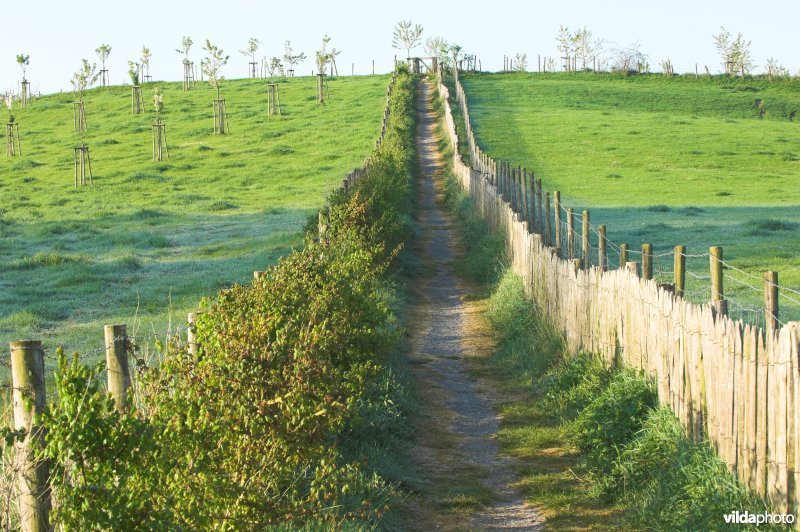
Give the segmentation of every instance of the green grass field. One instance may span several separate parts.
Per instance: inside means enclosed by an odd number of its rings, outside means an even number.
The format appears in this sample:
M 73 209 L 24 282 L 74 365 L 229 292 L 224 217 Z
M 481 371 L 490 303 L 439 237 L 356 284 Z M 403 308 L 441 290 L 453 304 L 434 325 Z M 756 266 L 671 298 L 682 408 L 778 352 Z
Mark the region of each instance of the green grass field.
M 652 242 L 658 255 L 653 270 L 664 282 L 672 278 L 672 246 L 685 244 L 689 255 L 703 255 L 711 245 L 723 246 L 726 262 L 738 269 L 726 269 L 726 297 L 730 299 L 731 315 L 760 323 L 764 270 L 778 270 L 782 287 L 800 290 L 800 119 L 789 120 L 792 112 L 800 112 L 800 83 L 794 81 L 740 80 L 685 77 L 593 75 L 585 74 L 463 74 L 477 142 L 492 156 L 535 171 L 547 191 L 561 190 L 563 204 L 577 210 L 590 209 L 592 224 L 607 224 L 609 240 L 639 249 L 643 242 Z M 700 302 L 710 297 L 708 257 L 689 258 L 688 296 Z M 800 318 L 799 295 L 785 290 L 781 299 L 781 322 Z M 762 100 L 767 115 L 760 118 L 756 100 Z M 619 258 L 611 247 L 608 258 L 614 266 Z
M 73 182 L 73 147 L 80 141 L 73 131 L 71 93 L 44 96 L 27 108 L 14 108 L 21 136 L 23 156 L 0 158 L 0 344 L 25 338 L 42 339 L 47 349 L 59 345 L 82 352 L 102 347 L 102 326 L 106 323 L 126 323 L 139 334 L 164 333 L 170 322 L 184 324 L 186 313 L 196 307 L 201 298 L 236 282 L 250 282 L 253 271 L 263 269 L 302 242 L 302 229 L 308 217 L 321 207 L 327 194 L 368 155 L 379 132 L 389 76 L 343 77 L 330 81 L 330 99 L 324 106 L 316 104 L 316 78 L 295 78 L 279 83 L 283 115 L 268 117 L 265 81 L 223 80 L 221 96 L 227 99 L 230 135 L 213 135 L 212 108 L 213 88 L 199 82 L 195 91 L 183 92 L 180 83 L 149 83 L 142 88 L 145 114 L 131 115 L 131 87 L 118 86 L 87 91 L 85 102 L 94 185 L 75 189 Z M 152 162 L 151 133 L 153 84 L 163 91 L 170 161 Z

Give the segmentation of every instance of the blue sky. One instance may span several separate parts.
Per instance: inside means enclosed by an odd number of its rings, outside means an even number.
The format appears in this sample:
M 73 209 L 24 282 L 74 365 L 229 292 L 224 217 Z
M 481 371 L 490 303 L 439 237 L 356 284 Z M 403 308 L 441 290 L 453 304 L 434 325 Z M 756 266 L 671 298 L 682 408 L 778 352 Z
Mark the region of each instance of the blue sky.
M 232 57 L 222 73 L 228 77 L 245 77 L 248 59 L 238 53 L 252 36 L 264 41 L 259 55 L 283 55 L 283 41 L 290 40 L 311 58 L 323 34 L 332 36 L 332 46 L 344 51 L 337 61 L 340 73 L 370 73 L 373 58 L 378 72 L 389 70 L 396 50 L 391 48 L 391 28 L 399 19 L 410 19 L 425 26 L 425 36 L 439 35 L 478 55 L 485 70 L 501 69 L 504 54 L 527 53 L 533 69 L 538 54 L 556 56 L 555 36 L 560 24 L 573 28 L 586 26 L 612 47 L 622 47 L 638 41 L 653 66 L 670 57 L 677 72 L 694 71 L 694 64 L 708 65 L 712 72 L 722 69 L 711 37 L 722 25 L 752 41 L 751 53 L 760 68 L 773 56 L 796 74 L 800 66 L 800 57 L 796 55 L 800 5 L 799 1 L 684 1 L 663 2 L 631 1 L 602 2 L 580 1 L 516 2 L 504 0 L 489 2 L 444 2 L 409 0 L 389 4 L 377 1 L 276 1 L 249 2 L 238 0 L 181 2 L 144 0 L 121 2 L 86 0 L 76 3 L 41 0 L 37 2 L 5 2 L 0 30 L 0 92 L 17 86 L 21 73 L 14 58 L 20 51 L 32 55 L 28 76 L 34 91 L 50 92 L 69 89 L 69 80 L 83 57 L 96 62 L 94 49 L 104 42 L 113 47 L 108 65 L 113 84 L 126 81 L 127 61 L 138 58 L 143 44 L 152 51 L 151 71 L 155 79 L 176 80 L 182 75 L 180 55 L 175 51 L 183 34 L 191 36 L 196 43 L 192 55 L 198 62 L 201 56 L 200 44 L 208 37 Z M 298 71 L 310 74 L 314 64 L 310 58 Z

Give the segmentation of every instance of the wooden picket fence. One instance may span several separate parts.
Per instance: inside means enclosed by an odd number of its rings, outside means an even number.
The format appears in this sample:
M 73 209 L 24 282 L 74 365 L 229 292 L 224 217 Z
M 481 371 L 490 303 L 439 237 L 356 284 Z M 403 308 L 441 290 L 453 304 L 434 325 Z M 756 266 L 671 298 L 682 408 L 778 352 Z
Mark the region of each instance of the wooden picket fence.
M 595 267 L 571 256 L 561 259 L 560 227 L 552 234 L 549 195 L 541 189 L 541 182 L 521 171 L 510 171 L 507 164 L 489 157 L 475 143 L 465 92 L 454 70 L 455 97 L 462 112 L 472 166 L 467 166 L 456 148 L 453 158 L 453 172 L 492 228 L 505 235 L 513 270 L 523 278 L 526 292 L 535 302 L 541 314 L 563 334 L 570 352 L 587 351 L 598 354 L 607 365 L 622 364 L 643 370 L 656 381 L 660 403 L 670 405 L 694 440 L 709 442 L 740 480 L 782 512 L 797 512 L 800 499 L 800 336 L 800 322 L 790 322 L 779 328 L 775 321 L 764 329 L 731 319 L 726 314 L 719 277 L 719 300 L 703 304 L 690 303 L 677 293 L 674 285 L 662 285 L 638 272 L 634 263 L 612 270 L 602 263 Z M 439 70 L 438 91 L 444 105 L 447 130 L 453 147 L 460 145 L 449 99 L 449 91 Z M 712 249 L 710 267 L 714 270 L 723 271 Z M 642 252 L 643 271 L 647 270 L 647 250 Z

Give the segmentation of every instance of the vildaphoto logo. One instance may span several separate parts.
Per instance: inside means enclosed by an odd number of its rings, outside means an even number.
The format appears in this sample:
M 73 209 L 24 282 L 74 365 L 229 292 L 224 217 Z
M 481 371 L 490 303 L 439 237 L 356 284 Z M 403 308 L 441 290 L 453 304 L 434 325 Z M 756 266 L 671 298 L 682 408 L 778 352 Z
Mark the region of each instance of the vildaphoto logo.
M 724 520 L 726 524 L 754 524 L 757 526 L 764 524 L 795 524 L 795 514 L 787 514 L 753 513 L 747 511 L 741 512 L 737 510 L 725 515 Z

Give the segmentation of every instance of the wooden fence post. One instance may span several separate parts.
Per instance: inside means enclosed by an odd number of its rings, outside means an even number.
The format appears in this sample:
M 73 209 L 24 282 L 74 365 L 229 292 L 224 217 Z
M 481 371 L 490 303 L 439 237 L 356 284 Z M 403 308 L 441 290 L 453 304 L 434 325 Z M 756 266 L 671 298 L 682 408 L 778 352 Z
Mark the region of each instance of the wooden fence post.
M 727 315 L 727 302 L 724 298 L 723 273 L 723 248 L 718 246 L 714 246 L 709 249 L 710 257 L 710 264 L 712 287 L 712 304 L 719 315 Z
M 529 181 L 529 191 L 531 198 L 531 205 L 530 205 L 532 220 L 532 232 L 537 232 L 538 226 L 538 220 L 536 215 L 537 209 L 536 186 L 536 180 L 535 175 L 531 173 Z
M 562 245 L 561 238 L 562 229 L 561 228 L 561 212 L 560 191 L 554 191 L 554 201 L 555 223 L 555 246 L 557 254 L 559 257 L 562 255 L 561 246 Z
M 652 252 L 652 245 L 649 243 L 643 243 L 642 245 L 641 278 L 648 280 L 652 279 L 653 274 L 652 261 L 653 257 Z
M 685 254 L 686 248 L 682 244 L 674 247 L 674 276 L 675 294 L 679 297 L 683 297 L 685 292 Z
M 571 207 L 567 209 L 567 258 L 573 259 L 575 254 L 575 242 L 574 219 L 574 215 L 573 210 Z
M 607 271 L 606 239 L 606 225 L 598 225 L 598 264 L 601 271 Z
M 46 403 L 44 364 L 44 352 L 40 341 L 28 340 L 10 342 L 14 416 L 15 428 L 27 430 L 26 438 L 16 447 L 19 459 L 19 495 L 20 529 L 27 532 L 43 532 L 49 530 L 50 495 L 48 462 L 38 455 L 37 449 L 43 445 L 44 434 L 40 427 L 34 425 L 34 414 L 42 413 Z
M 536 212 L 537 220 L 537 224 L 539 228 L 539 232 L 542 233 L 544 232 L 543 203 L 542 196 L 543 198 L 542 185 L 541 179 L 536 179 L 536 198 L 537 208 Z
M 550 194 L 548 191 L 545 196 L 546 221 L 545 226 L 545 245 L 552 246 L 552 234 L 551 219 L 550 198 Z
M 619 268 L 622 269 L 627 267 L 628 257 L 628 244 L 620 244 L 619 249 Z
M 778 327 L 779 302 L 778 293 L 779 288 L 778 283 L 778 273 L 774 271 L 768 271 L 764 273 L 765 284 L 765 288 L 764 292 L 765 304 L 764 308 L 765 312 L 765 323 L 767 331 L 775 331 Z
M 128 361 L 128 340 L 126 332 L 126 325 L 104 325 L 104 332 L 108 390 L 114 400 L 116 408 L 120 412 L 124 411 L 127 405 L 127 391 L 130 384 L 130 377 Z
M 199 312 L 189 312 L 187 319 L 188 324 L 187 331 L 187 342 L 188 350 L 191 355 L 197 355 L 197 347 L 196 322 L 198 315 L 202 313 L 198 311 Z
M 589 232 L 590 230 L 589 220 L 590 214 L 588 210 L 582 210 L 582 253 L 583 265 L 585 269 L 589 269 L 591 265 L 590 246 Z
M 523 204 L 522 209 L 524 212 L 524 218 L 528 223 L 528 228 L 529 232 L 531 231 L 532 217 L 531 218 L 530 205 L 529 183 L 530 177 L 529 172 L 523 169 L 522 192 L 523 193 L 522 202 Z

